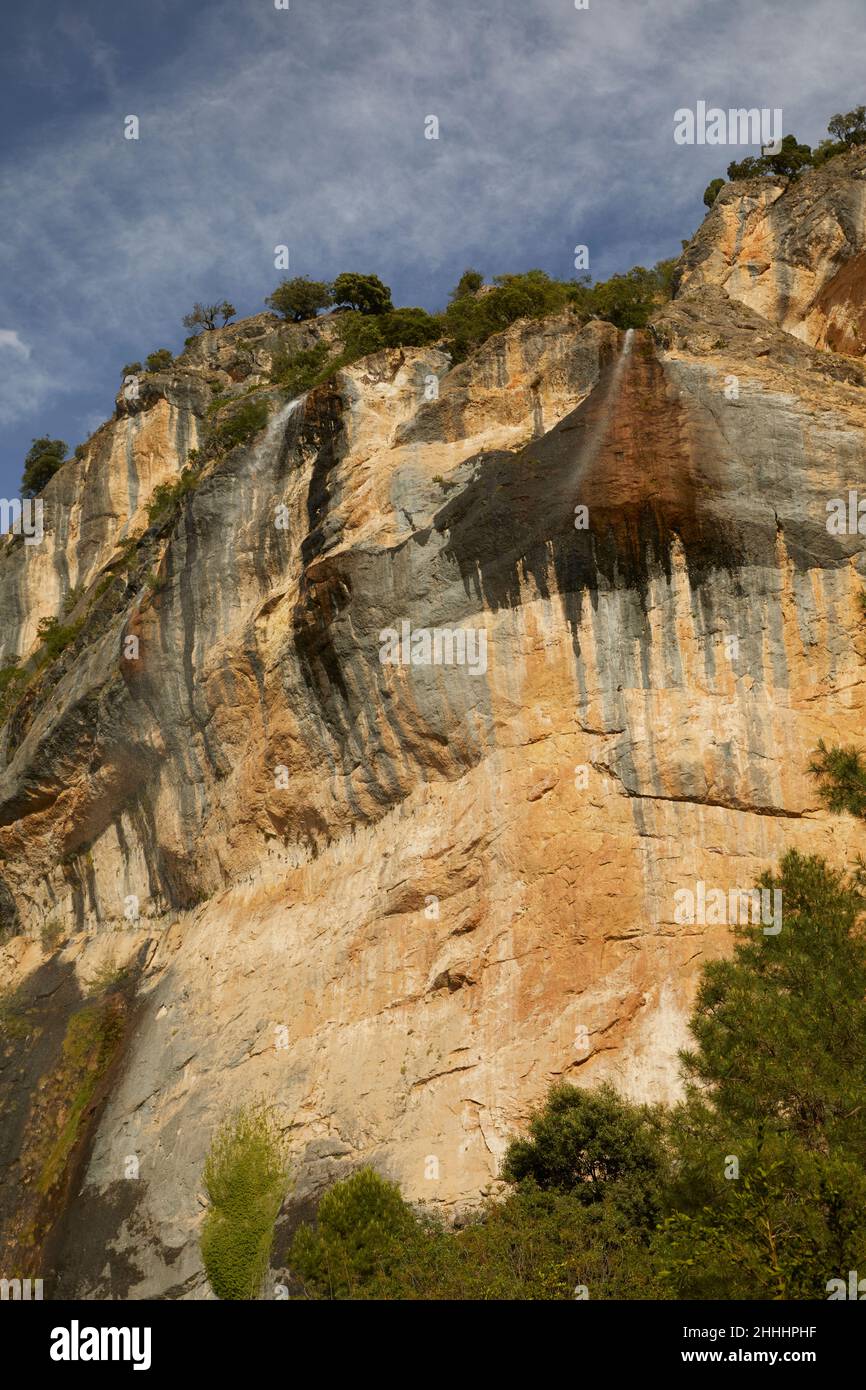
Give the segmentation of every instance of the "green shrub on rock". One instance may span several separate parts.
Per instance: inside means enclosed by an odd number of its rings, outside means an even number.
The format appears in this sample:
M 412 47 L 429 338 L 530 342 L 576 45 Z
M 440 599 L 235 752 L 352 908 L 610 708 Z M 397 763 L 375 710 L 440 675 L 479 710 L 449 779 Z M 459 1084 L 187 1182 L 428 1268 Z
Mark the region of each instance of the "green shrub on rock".
M 209 1202 L 201 1237 L 202 1262 L 216 1297 L 226 1300 L 253 1300 L 259 1295 L 267 1269 L 276 1218 L 288 1187 L 288 1168 L 285 1146 L 271 1111 L 261 1103 L 242 1108 L 224 1121 L 216 1133 L 204 1167 L 203 1180 Z
M 274 355 L 271 372 L 271 381 L 285 388 L 290 397 L 299 396 L 316 384 L 328 363 L 329 351 L 327 343 L 321 340 L 312 347 L 292 353 L 282 351 Z
M 176 518 L 180 511 L 183 501 L 198 486 L 199 476 L 193 468 L 185 468 L 176 480 L 159 484 L 152 493 L 148 505 L 148 525 L 160 525 Z
M 235 447 L 248 444 L 267 424 L 269 411 L 267 400 L 259 398 L 246 400 L 226 418 L 213 427 L 208 439 L 209 451 L 219 453 L 226 452 Z
M 417 1219 L 402 1198 L 396 1185 L 379 1176 L 372 1168 L 364 1167 L 344 1181 L 336 1183 L 323 1197 L 319 1205 L 315 1228 L 304 1225 L 296 1233 L 289 1255 L 289 1265 L 302 1281 L 310 1297 L 332 1299 L 351 1298 L 371 1280 L 388 1275 L 401 1259 L 407 1242 L 418 1227 Z
M 388 347 L 411 346 L 421 346 L 434 341 L 442 335 L 442 320 L 419 307 L 405 307 L 393 310 L 381 316 L 378 322 L 384 345 Z
M 172 353 L 166 348 L 156 350 L 147 356 L 145 360 L 145 365 L 146 371 L 154 373 L 167 370 L 172 364 L 174 359 Z

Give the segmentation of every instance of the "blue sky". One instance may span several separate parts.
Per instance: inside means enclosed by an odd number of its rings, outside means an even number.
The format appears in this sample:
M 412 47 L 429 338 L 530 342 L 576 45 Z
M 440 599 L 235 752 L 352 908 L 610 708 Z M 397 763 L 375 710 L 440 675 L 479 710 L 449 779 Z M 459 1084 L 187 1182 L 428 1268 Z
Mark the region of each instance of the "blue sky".
M 0 56 L 0 494 L 14 496 L 31 436 L 49 433 L 75 447 L 111 412 L 122 365 L 162 345 L 178 351 L 185 335 L 180 319 L 196 299 L 232 299 L 241 315 L 259 311 L 276 281 L 274 246 L 289 244 L 292 273 L 330 279 L 345 268 L 376 272 L 391 286 L 395 301 L 437 309 L 468 264 L 490 275 L 537 266 L 568 279 L 573 273 L 573 247 L 588 244 L 593 278 L 674 254 L 702 219 L 702 189 L 740 150 L 674 144 L 674 111 L 702 99 L 717 106 L 782 107 L 785 130 L 816 144 L 830 115 L 866 100 L 862 61 L 863 0 L 589 0 L 589 10 L 575 10 L 574 0 L 291 0 L 287 12 L 268 0 L 78 0 L 74 6 L 30 0 L 3 14 Z M 140 119 L 140 140 L 123 139 L 124 117 Z M 439 118 L 440 140 L 424 139 L 425 116 Z

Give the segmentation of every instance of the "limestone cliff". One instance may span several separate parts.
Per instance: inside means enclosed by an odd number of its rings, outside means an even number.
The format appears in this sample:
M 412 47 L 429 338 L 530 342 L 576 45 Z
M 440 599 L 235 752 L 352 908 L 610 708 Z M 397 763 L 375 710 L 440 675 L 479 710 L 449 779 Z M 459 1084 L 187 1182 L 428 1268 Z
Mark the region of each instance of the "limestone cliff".
M 4 659 L 33 651 L 39 619 L 57 615 L 72 586 L 74 638 L 29 687 L 5 724 L 0 792 L 0 982 L 17 1022 L 4 1047 L 4 1241 L 57 1291 L 88 1296 L 206 1296 L 198 1251 L 201 1168 L 213 1128 L 226 1108 L 256 1093 L 274 1102 L 293 1143 L 297 1180 L 285 1221 L 323 1181 L 368 1158 L 400 1183 L 407 1197 L 454 1211 L 494 1183 L 502 1147 L 555 1076 L 582 1083 L 611 1078 L 630 1097 L 672 1098 L 694 981 L 702 959 L 728 949 L 730 927 L 678 920 L 674 894 L 697 883 L 747 888 L 791 846 L 849 863 L 858 849 L 858 825 L 823 811 L 807 766 L 816 741 L 859 742 L 864 724 L 863 537 L 827 531 L 827 502 L 863 485 L 866 404 L 860 269 L 866 235 L 862 154 L 781 186 L 730 185 L 683 256 L 678 295 L 649 329 L 630 334 L 568 315 L 513 325 L 456 367 L 438 347 L 390 350 L 357 362 L 294 403 L 272 390 L 267 428 L 210 464 L 170 525 L 147 524 L 153 488 L 177 476 L 220 400 L 260 387 L 286 334 L 296 349 L 333 333 L 329 319 L 291 330 L 266 315 L 209 334 L 114 415 L 45 489 L 46 538 L 40 547 L 9 540 L 0 558 Z M 46 1094 L 66 1127 L 64 1023 L 101 971 L 128 966 L 80 1133 L 46 1148 Z M 473 633 L 477 661 L 382 662 L 384 631 Z
M 680 290 L 693 291 L 702 285 L 717 285 L 789 333 L 814 346 L 861 357 L 866 349 L 866 150 L 859 146 L 794 182 L 761 178 L 726 185 L 682 259 Z

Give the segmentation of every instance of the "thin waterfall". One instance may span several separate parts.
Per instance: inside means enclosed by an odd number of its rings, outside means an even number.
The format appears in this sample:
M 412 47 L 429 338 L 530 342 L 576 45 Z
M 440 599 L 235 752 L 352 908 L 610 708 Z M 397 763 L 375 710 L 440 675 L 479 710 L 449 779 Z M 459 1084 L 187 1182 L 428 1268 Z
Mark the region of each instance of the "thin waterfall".
M 632 350 L 634 328 L 629 328 L 625 333 L 622 347 L 607 385 L 603 402 L 594 422 L 594 426 L 590 437 L 584 440 L 580 450 L 578 462 L 585 471 L 597 457 L 605 438 L 617 402 L 626 365 Z
M 287 422 L 305 402 L 307 393 L 305 392 L 282 406 L 269 420 L 262 438 L 255 447 L 254 454 L 256 469 L 260 468 L 271 453 L 273 448 L 279 446 Z

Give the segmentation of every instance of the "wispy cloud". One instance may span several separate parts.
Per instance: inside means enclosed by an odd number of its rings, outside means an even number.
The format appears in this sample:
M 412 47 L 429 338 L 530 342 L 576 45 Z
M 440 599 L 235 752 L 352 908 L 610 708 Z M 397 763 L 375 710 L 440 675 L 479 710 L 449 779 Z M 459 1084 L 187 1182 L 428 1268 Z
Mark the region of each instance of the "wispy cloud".
M 16 330 L 0 329 L 0 351 L 10 351 L 22 358 L 29 359 L 31 352 L 30 348 L 21 339 Z

